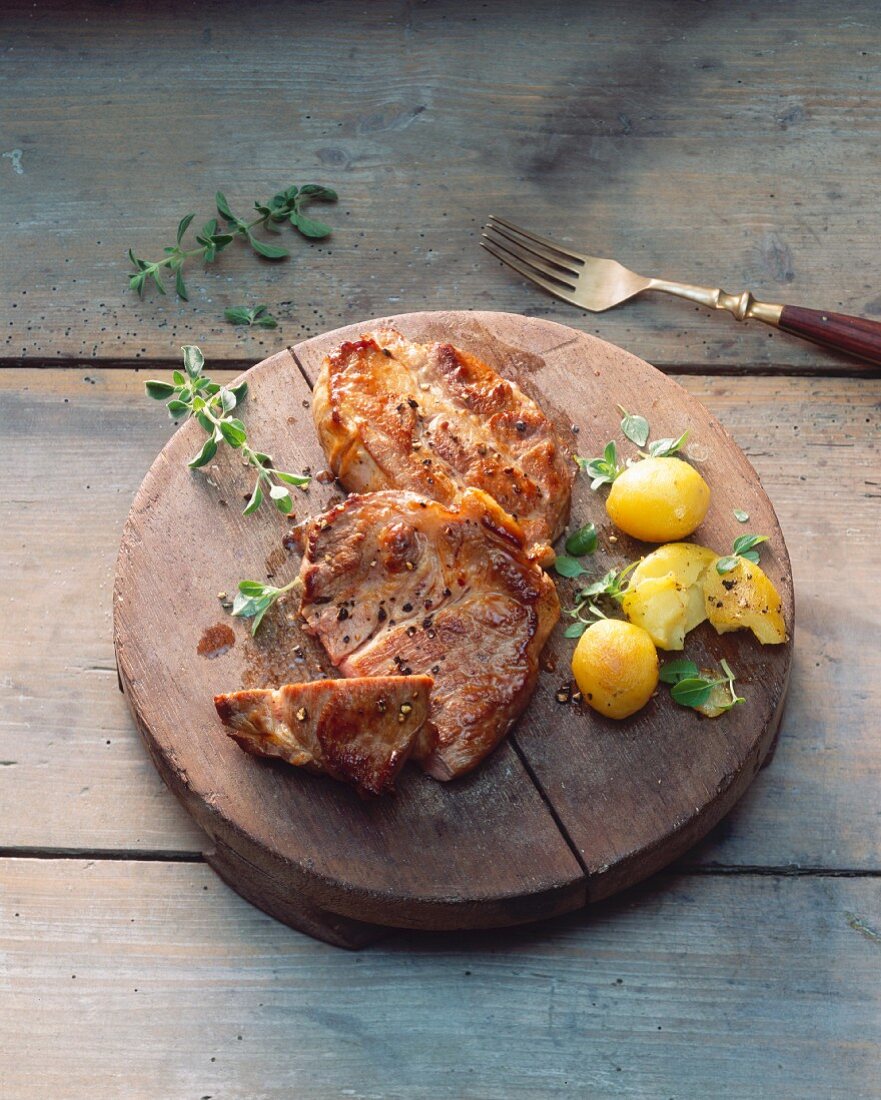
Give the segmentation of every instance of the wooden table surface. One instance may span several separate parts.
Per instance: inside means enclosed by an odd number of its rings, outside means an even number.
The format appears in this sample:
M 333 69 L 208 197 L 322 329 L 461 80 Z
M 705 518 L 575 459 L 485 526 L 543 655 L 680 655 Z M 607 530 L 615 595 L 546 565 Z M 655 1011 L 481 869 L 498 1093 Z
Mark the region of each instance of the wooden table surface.
M 4 339 L 0 349 L 0 684 L 0 1097 L 437 1098 L 545 1097 L 881 1097 L 881 652 L 878 625 L 881 379 L 856 365 L 774 332 L 657 297 L 592 317 L 547 298 L 502 270 L 476 246 L 482 220 L 491 211 L 644 271 L 806 305 L 880 316 L 881 30 L 875 3 L 464 3 L 328 3 L 316 4 L 5 4 L 0 18 L 0 306 Z M 673 373 L 723 421 L 754 463 L 782 521 L 793 563 L 799 623 L 792 688 L 776 756 L 729 818 L 680 864 L 624 897 L 549 924 L 493 934 L 395 935 L 361 953 L 346 953 L 296 934 L 240 901 L 201 861 L 202 837 L 160 783 L 118 693 L 110 629 L 112 572 L 122 525 L 138 483 L 173 427 L 143 395 L 143 379 L 177 362 L 180 343 L 199 342 L 218 377 L 309 335 L 380 313 L 465 306 L 554 318 L 619 344 Z M 338 189 L 333 238 L 312 245 L 292 239 L 294 259 L 273 265 L 232 246 L 211 269 L 192 269 L 190 302 L 128 291 L 126 249 L 156 256 L 190 209 L 209 217 L 218 187 L 240 209 L 290 183 L 316 180 Z M 234 329 L 223 321 L 224 306 L 266 301 L 281 322 L 276 332 Z

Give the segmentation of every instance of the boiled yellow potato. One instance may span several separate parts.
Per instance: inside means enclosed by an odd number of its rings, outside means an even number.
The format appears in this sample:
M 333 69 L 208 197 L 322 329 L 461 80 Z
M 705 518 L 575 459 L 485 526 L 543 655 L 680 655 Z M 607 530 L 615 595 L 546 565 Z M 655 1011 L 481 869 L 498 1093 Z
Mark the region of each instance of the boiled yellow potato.
M 629 620 L 647 630 L 656 646 L 665 650 L 683 650 L 685 634 L 707 618 L 702 579 L 717 559 L 716 553 L 707 547 L 682 542 L 667 544 L 647 555 L 634 570 L 622 602 L 622 607 Z
M 670 573 L 662 577 L 645 578 L 638 586 L 629 585 L 621 602 L 622 609 L 630 622 L 646 630 L 655 645 L 666 650 L 680 650 L 684 648 L 685 625 L 688 615 L 689 593 L 677 581 L 674 575 Z
M 587 703 L 598 712 L 614 719 L 625 719 L 643 707 L 656 689 L 659 676 L 659 663 L 656 649 L 648 633 L 634 624 L 612 619 L 601 619 L 590 626 L 580 638 L 572 657 L 572 671 L 578 687 Z
M 738 563 L 730 572 L 721 575 L 714 569 L 707 570 L 703 584 L 707 617 L 718 633 L 724 633 L 740 629 L 750 629 L 758 640 L 764 644 L 780 644 L 787 640 L 786 630 L 782 612 L 782 600 L 774 585 L 760 567 L 740 557 Z
M 606 509 L 613 522 L 624 532 L 643 541 L 662 543 L 681 539 L 691 534 L 704 519 L 709 506 L 710 490 L 702 476 L 689 464 L 676 457 L 642 459 L 621 473 L 613 483 L 606 501 Z

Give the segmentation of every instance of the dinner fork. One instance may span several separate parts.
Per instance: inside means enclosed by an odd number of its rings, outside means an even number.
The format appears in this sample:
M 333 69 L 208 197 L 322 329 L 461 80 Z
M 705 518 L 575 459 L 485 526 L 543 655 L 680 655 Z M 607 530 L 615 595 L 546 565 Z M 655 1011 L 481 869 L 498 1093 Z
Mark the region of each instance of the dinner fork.
M 759 301 L 748 291 L 732 295 L 722 290 L 638 275 L 614 260 L 585 255 L 517 226 L 503 218 L 491 215 L 483 231 L 481 245 L 504 264 L 552 294 L 573 305 L 595 312 L 605 311 L 647 290 L 662 291 L 712 308 L 729 311 L 739 321 L 755 319 L 833 350 L 842 351 L 874 364 L 881 364 L 881 323 L 847 315 Z

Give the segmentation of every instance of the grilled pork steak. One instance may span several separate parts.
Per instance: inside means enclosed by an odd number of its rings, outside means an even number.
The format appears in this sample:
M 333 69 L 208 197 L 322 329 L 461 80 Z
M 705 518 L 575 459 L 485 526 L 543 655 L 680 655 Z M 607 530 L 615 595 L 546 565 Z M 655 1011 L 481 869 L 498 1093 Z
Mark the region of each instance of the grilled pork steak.
M 395 778 L 409 756 L 425 756 L 437 743 L 432 727 L 426 727 L 432 679 L 426 676 L 382 676 L 374 678 L 317 681 L 287 685 L 275 691 L 265 689 L 242 691 L 215 696 L 215 708 L 230 734 L 249 754 L 277 757 L 314 772 L 322 772 L 353 785 L 363 794 L 381 794 L 392 789 Z
M 430 674 L 433 678 L 430 719 L 437 731 L 438 746 L 422 765 L 434 777 L 446 780 L 471 770 L 497 745 L 528 702 L 537 677 L 539 651 L 560 615 L 555 585 L 526 553 L 526 540 L 520 527 L 487 495 L 478 490 L 464 490 L 450 507 L 403 490 L 354 495 L 299 529 L 303 546 L 301 612 L 308 630 L 319 638 L 334 664 L 347 676 Z
M 446 343 L 416 344 L 389 328 L 343 344 L 324 360 L 313 394 L 313 418 L 331 469 L 349 491 L 362 492 L 404 488 L 450 505 L 466 487 L 480 488 L 494 498 L 522 527 L 527 541 L 545 561 L 553 556 L 548 544 L 560 534 L 567 520 L 575 466 L 548 418 L 521 390 L 478 359 Z

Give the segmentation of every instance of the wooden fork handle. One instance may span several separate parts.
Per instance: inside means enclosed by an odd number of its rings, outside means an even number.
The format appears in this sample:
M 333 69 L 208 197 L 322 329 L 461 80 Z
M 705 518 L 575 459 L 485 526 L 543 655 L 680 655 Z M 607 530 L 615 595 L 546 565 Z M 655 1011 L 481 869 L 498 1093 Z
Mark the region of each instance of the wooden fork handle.
M 809 309 L 784 304 L 777 324 L 780 329 L 832 350 L 841 351 L 876 365 L 881 365 L 881 323 L 858 317 Z

